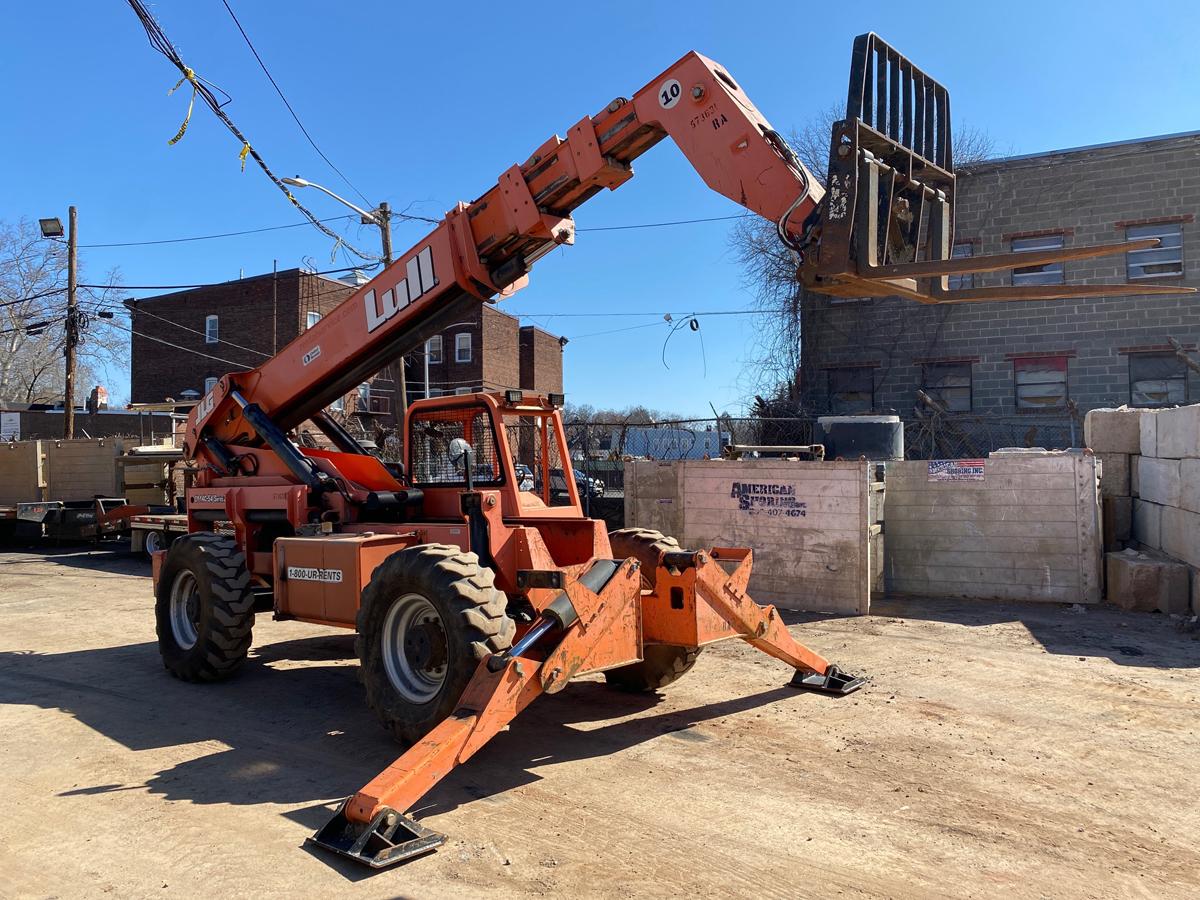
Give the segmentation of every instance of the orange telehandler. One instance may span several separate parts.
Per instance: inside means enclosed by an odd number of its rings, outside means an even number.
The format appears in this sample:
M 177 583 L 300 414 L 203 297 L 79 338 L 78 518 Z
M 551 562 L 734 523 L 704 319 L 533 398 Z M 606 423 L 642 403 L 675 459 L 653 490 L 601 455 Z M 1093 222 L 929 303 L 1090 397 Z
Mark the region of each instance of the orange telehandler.
M 353 628 L 368 704 L 408 751 L 340 807 L 314 842 L 379 868 L 431 850 L 445 840 L 403 814 L 449 771 L 472 756 L 540 694 L 560 691 L 576 676 L 602 671 L 611 686 L 655 691 L 686 673 L 704 645 L 738 637 L 791 666 L 797 687 L 844 695 L 862 684 L 793 639 L 773 607 L 759 607 L 747 594 L 753 552 L 739 547 L 685 551 L 670 537 L 637 528 L 608 533 L 582 512 L 558 409 L 563 398 L 511 391 L 417 401 L 405 417 L 403 466 L 368 454 L 324 408 L 473 305 L 521 288 L 532 263 L 575 238 L 571 211 L 602 189 L 615 189 L 633 177 L 632 160 L 669 136 L 710 187 L 776 224 L 780 240 L 796 255 L 801 280 L 811 290 L 856 296 L 899 295 L 929 303 L 1153 292 L 1140 285 L 948 289 L 946 276 L 1128 250 L 1133 244 L 951 260 L 954 179 L 947 91 L 871 34 L 855 42 L 847 116 L 833 127 L 828 191 L 818 184 L 724 68 L 690 52 L 643 88 L 551 138 L 473 203 L 459 203 L 430 233 L 322 320 L 257 369 L 227 374 L 198 403 L 187 422 L 183 454 L 201 467 L 187 498 L 188 535 L 154 556 L 157 630 L 162 658 L 170 673 L 188 681 L 214 681 L 232 674 L 248 655 L 257 597 L 270 590 L 275 617 Z M 326 434 L 336 451 L 298 447 L 288 434 L 308 420 Z M 519 490 L 516 461 L 538 472 L 534 490 Z M 232 536 L 216 531 L 217 522 L 232 523 Z

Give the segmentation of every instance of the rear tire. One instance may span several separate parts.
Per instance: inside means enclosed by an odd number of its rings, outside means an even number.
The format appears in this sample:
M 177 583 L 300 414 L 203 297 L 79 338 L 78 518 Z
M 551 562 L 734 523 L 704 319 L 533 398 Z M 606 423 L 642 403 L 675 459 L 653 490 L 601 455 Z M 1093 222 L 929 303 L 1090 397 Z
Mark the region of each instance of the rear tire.
M 695 663 L 702 649 L 668 644 L 645 644 L 642 661 L 605 672 L 606 683 L 611 688 L 628 692 L 650 692 L 663 688 L 682 677 Z M 654 530 L 641 528 L 626 528 L 611 532 L 609 536 L 614 558 L 619 559 L 632 557 L 638 560 L 643 581 L 648 588 L 653 590 L 659 558 L 662 553 L 679 551 L 681 547 L 676 539 Z
M 212 533 L 195 533 L 181 537 L 172 544 L 159 577 L 156 594 L 156 628 L 160 653 L 165 667 L 176 677 L 188 682 L 212 682 L 228 678 L 242 665 L 249 650 L 254 622 L 253 597 L 244 555 L 232 538 Z
M 356 647 L 368 703 L 385 727 L 402 745 L 412 746 L 453 711 L 482 659 L 511 647 L 516 625 L 506 614 L 507 597 L 495 587 L 493 571 L 480 565 L 477 555 L 449 545 L 427 544 L 401 550 L 388 557 L 375 571 L 363 594 L 358 614 Z
M 170 542 L 169 538 L 165 532 L 153 531 L 147 531 L 144 536 L 144 550 L 147 557 L 152 558 L 154 553 L 169 548 Z

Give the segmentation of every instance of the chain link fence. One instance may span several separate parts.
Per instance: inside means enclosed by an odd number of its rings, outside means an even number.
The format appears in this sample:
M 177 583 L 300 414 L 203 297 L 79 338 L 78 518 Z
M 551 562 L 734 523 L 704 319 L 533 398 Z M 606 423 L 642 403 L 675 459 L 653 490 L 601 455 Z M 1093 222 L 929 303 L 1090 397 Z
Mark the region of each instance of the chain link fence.
M 637 424 L 625 422 L 566 422 L 565 428 L 573 465 L 582 477 L 591 478 L 590 489 L 597 496 L 624 495 L 624 460 L 629 459 L 676 460 L 718 458 L 728 444 L 755 445 L 807 445 L 820 442 L 820 432 L 814 417 L 762 418 L 724 418 L 718 419 L 696 419 Z M 1065 449 L 1082 443 L 1082 425 L 1075 417 L 1017 416 L 972 416 L 935 414 L 905 420 L 905 454 L 907 459 L 946 459 L 982 457 L 995 450 L 1008 447 Z
M 606 520 L 612 529 L 624 526 L 625 460 L 638 459 L 665 461 L 720 458 L 727 445 L 798 446 L 822 442 L 815 416 L 690 419 L 641 423 L 625 421 L 565 421 L 564 427 L 578 492 L 586 514 Z M 909 459 L 966 459 L 983 457 L 995 450 L 1008 447 L 1064 449 L 1082 444 L 1082 422 L 1074 416 L 977 416 L 935 413 L 905 419 L 905 456 Z M 378 449 L 385 458 L 400 458 L 399 436 L 391 433 L 379 437 Z

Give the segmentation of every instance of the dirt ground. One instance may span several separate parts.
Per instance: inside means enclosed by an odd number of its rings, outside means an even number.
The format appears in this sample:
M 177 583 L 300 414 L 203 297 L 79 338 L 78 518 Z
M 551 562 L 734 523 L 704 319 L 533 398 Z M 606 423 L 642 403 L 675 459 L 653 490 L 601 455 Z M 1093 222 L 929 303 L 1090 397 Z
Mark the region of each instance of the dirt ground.
M 142 896 L 639 896 L 884 897 L 934 896 L 1195 897 L 1200 889 L 1200 646 L 1159 615 L 1014 604 L 886 603 L 866 618 L 789 617 L 798 638 L 872 682 L 858 694 L 840 700 L 792 691 L 783 666 L 737 642 L 706 649 L 693 672 L 658 697 L 621 696 L 588 679 L 535 703 L 514 725 L 425 799 L 416 817 L 450 837 L 439 853 L 376 874 L 302 845 L 333 807 L 391 761 L 396 750 L 366 708 L 355 677 L 351 635 L 259 615 L 251 661 L 229 684 L 193 687 L 168 678 L 156 653 L 147 563 L 125 555 L 76 551 L 0 553 L 0 895 L 8 897 Z

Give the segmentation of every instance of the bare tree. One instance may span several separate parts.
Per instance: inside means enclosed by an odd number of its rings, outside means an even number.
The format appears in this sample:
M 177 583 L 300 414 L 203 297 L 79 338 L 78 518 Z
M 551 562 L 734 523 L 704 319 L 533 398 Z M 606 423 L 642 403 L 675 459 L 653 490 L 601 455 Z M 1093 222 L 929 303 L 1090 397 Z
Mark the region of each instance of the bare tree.
M 0 400 L 28 403 L 61 402 L 64 384 L 64 365 L 67 249 L 63 242 L 42 238 L 37 226 L 25 219 L 17 223 L 0 223 Z M 80 288 L 77 295 L 83 320 L 87 325 L 78 349 L 78 385 L 94 384 L 127 358 L 128 336 L 111 321 L 99 317 L 99 312 L 120 310 L 115 298 L 120 282 L 116 269 L 108 274 L 103 289 Z
M 755 349 L 742 374 L 742 386 L 748 398 L 756 398 L 759 405 L 768 402 L 759 395 L 766 395 L 772 402 L 798 410 L 801 394 L 801 314 L 804 295 L 797 278 L 798 258 L 778 241 L 775 224 L 758 217 L 749 217 L 738 221 L 731 233 L 732 250 L 743 271 L 743 282 L 756 294 L 755 306 L 763 312 L 757 322 Z M 833 125 L 843 117 L 843 107 L 835 104 L 825 107 L 787 137 L 801 160 L 823 186 L 827 180 L 829 151 Z M 953 139 L 956 171 L 964 171 L 997 155 L 995 141 L 985 132 L 967 127 L 958 130 Z

